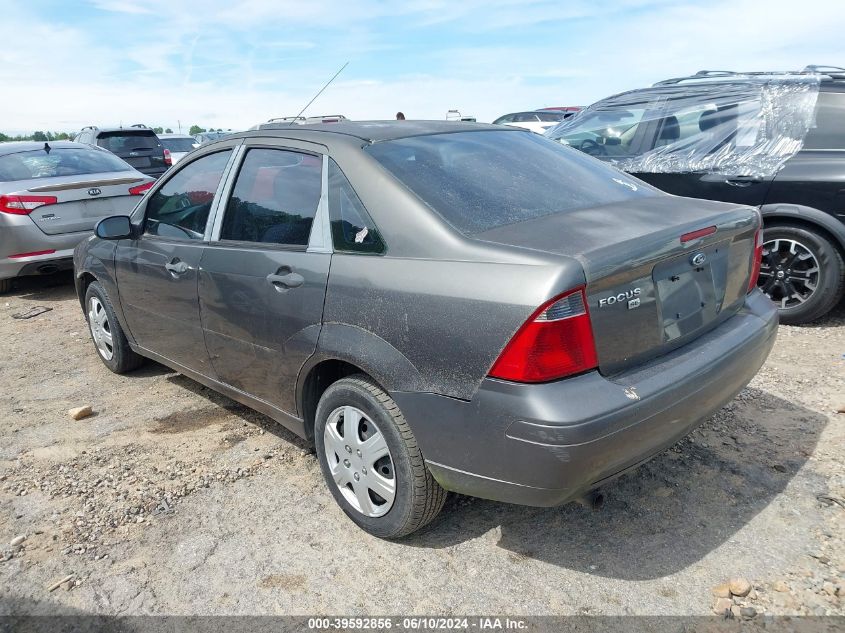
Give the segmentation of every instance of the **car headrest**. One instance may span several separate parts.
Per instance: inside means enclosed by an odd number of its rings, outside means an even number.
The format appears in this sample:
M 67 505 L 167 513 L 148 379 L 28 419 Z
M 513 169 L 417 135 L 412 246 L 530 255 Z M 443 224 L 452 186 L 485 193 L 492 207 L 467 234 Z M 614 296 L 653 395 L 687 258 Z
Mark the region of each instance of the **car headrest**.
M 715 110 L 709 110 L 702 113 L 699 118 L 699 128 L 702 132 L 710 130 L 718 126 L 725 125 L 736 121 L 738 117 L 736 104 L 732 105 L 722 106 Z
M 665 140 L 674 141 L 680 139 L 680 126 L 677 117 L 670 115 L 663 119 L 659 140 Z

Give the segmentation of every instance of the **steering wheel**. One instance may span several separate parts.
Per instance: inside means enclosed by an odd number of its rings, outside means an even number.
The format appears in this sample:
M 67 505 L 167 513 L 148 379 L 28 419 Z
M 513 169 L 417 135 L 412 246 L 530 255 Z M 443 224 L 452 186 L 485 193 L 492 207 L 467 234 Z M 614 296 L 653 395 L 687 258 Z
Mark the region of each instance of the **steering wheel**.
M 579 149 L 583 152 L 593 156 L 602 156 L 607 155 L 607 151 L 604 146 L 591 139 L 586 139 L 581 142 Z

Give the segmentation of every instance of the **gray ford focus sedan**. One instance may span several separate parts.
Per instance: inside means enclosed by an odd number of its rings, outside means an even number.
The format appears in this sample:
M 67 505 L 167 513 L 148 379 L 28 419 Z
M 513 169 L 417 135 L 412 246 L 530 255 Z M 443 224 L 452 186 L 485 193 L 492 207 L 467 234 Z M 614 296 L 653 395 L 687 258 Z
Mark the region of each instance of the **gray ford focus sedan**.
M 520 504 L 551 506 L 580 498 L 673 444 L 744 388 L 764 362 L 776 338 L 777 318 L 773 304 L 756 289 L 761 244 L 759 215 L 753 208 L 671 196 L 588 156 L 527 131 L 480 124 L 403 121 L 292 127 L 272 124 L 201 147 L 159 180 L 130 215 L 102 219 L 93 237 L 80 244 L 74 255 L 76 286 L 98 355 L 112 372 L 127 372 L 149 357 L 271 417 L 313 443 L 331 495 L 354 522 L 375 536 L 393 539 L 415 531 L 436 517 L 449 491 Z

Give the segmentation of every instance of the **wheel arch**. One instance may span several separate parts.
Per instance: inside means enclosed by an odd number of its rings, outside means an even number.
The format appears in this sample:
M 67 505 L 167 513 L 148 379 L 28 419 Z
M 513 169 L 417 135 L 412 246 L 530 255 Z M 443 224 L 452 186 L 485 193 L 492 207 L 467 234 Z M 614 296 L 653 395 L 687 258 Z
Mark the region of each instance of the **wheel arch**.
M 313 432 L 317 403 L 327 387 L 346 376 L 358 373 L 366 375 L 385 391 L 422 391 L 427 390 L 423 379 L 416 367 L 399 351 L 382 338 L 359 327 L 336 323 L 326 323 L 319 336 L 318 352 L 308 359 L 300 370 L 296 388 L 297 413 L 303 420 L 307 440 L 313 441 Z
M 814 208 L 801 205 L 769 204 L 761 206 L 761 213 L 763 218 L 764 228 L 769 228 L 788 225 L 806 229 L 818 233 L 827 239 L 840 253 L 845 259 L 845 224 L 829 214 Z

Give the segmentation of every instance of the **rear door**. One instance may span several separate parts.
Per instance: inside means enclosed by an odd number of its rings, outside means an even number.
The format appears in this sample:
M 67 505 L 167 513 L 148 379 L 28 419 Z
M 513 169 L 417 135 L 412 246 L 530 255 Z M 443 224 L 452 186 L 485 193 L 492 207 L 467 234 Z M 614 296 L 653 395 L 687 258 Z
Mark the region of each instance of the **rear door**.
M 234 146 L 208 153 L 182 166 L 148 198 L 137 213 L 142 215 L 143 231 L 137 239 L 119 241 L 115 255 L 115 265 L 121 305 L 131 334 L 138 345 L 186 368 L 213 377 L 201 329 L 197 291 L 198 273 L 204 245 L 207 239 L 212 207 L 234 154 Z
M 300 368 L 315 349 L 320 329 L 331 255 L 328 246 L 328 224 L 325 218 L 324 146 L 285 140 L 284 147 L 265 145 L 259 140 L 245 144 L 243 159 L 215 223 L 212 240 L 203 252 L 199 282 L 199 296 L 205 340 L 213 366 L 220 380 L 288 412 L 295 413 L 295 384 Z
M 662 112 L 658 115 L 652 114 L 653 119 L 647 127 L 642 126 L 644 137 L 638 149 L 638 155 L 669 145 L 680 147 L 689 140 L 689 158 L 700 155 L 733 152 L 739 147 L 754 144 L 761 121 L 754 114 L 755 103 L 728 104 L 717 107 L 712 103 L 703 101 L 689 105 L 689 100 L 681 100 L 683 107 L 673 107 L 673 100 L 662 103 Z M 759 177 L 740 171 L 715 170 L 704 173 L 681 171 L 666 173 L 632 172 L 634 175 L 668 193 L 681 196 L 757 206 L 762 205 L 774 177 Z M 680 154 L 680 149 L 674 153 Z

